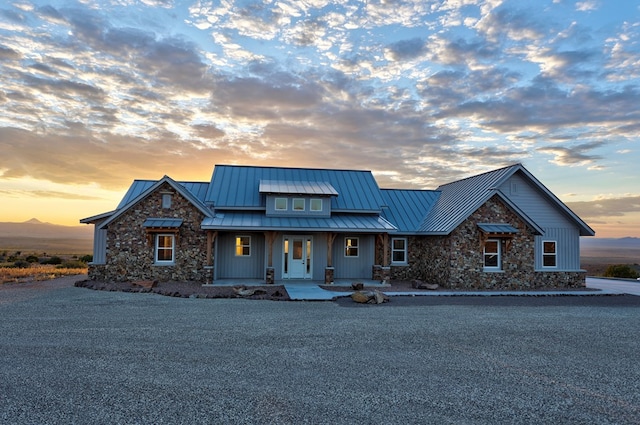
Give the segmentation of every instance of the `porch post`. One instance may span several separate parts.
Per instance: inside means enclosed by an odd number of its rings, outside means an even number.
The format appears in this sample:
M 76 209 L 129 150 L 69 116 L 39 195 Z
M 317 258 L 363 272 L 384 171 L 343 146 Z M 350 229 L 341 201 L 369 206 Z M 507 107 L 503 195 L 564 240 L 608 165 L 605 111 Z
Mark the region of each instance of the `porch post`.
M 266 267 L 265 279 L 267 284 L 273 284 L 275 280 L 275 271 L 273 267 L 273 244 L 279 232 L 271 231 L 268 232 L 264 232 L 268 247 L 267 269 Z
M 337 235 L 336 233 L 327 233 L 327 267 L 332 267 L 332 247 L 334 242 Z
M 218 231 L 213 232 L 211 231 L 207 231 L 207 254 L 206 252 L 207 263 L 208 267 L 213 265 L 212 256 L 212 248 L 218 234 Z
M 333 284 L 334 280 L 334 268 L 332 264 L 332 247 L 336 237 L 338 233 L 333 233 L 329 232 L 331 233 L 327 233 L 327 266 L 325 269 L 325 284 Z

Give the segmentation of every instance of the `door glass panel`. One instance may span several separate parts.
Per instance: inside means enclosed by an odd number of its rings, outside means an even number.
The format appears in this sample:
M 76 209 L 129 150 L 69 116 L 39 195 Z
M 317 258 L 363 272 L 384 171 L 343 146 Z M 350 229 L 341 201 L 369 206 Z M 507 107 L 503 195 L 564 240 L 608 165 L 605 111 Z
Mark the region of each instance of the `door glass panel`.
M 301 260 L 303 257 L 303 241 L 299 239 L 294 239 L 293 242 L 293 254 L 292 252 L 293 257 L 291 257 L 295 260 Z
M 288 274 L 288 266 L 289 246 L 289 241 L 290 240 L 286 239 L 284 241 L 284 273 L 287 274 Z
M 309 275 L 311 272 L 311 240 L 307 238 L 306 243 L 306 254 L 307 258 L 306 265 L 306 273 Z

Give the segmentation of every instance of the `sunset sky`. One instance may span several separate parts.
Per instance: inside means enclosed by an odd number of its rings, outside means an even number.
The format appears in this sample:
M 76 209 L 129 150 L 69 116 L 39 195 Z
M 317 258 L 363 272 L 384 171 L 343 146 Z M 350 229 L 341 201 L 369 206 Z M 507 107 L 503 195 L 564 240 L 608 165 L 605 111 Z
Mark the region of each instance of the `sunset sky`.
M 438 185 L 519 161 L 595 229 L 598 237 L 640 236 L 640 5 L 631 0 L 448 0 L 305 0 L 219 1 L 171 0 L 43 1 L 7 0 L 0 7 L 0 221 L 25 221 L 33 217 L 56 224 L 77 225 L 78 219 L 113 210 L 133 179 L 159 179 L 165 174 L 177 180 L 209 181 L 215 163 L 372 170 L 381 186 L 435 189 Z

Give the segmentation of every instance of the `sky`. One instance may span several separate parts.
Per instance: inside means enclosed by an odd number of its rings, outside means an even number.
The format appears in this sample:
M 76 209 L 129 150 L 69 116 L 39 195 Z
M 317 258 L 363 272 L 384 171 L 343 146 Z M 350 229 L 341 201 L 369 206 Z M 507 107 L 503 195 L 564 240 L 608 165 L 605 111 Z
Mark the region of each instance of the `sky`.
M 215 163 L 372 170 L 381 187 L 435 189 L 438 185 L 519 162 L 591 226 L 599 237 L 640 236 L 640 4 L 627 0 L 369 0 L 226 0 L 222 1 L 172 0 L 9 0 L 0 5 L 0 221 L 26 221 L 33 217 L 56 224 L 77 225 L 80 219 L 113 210 L 134 179 L 159 179 L 166 174 L 178 181 L 209 181 Z

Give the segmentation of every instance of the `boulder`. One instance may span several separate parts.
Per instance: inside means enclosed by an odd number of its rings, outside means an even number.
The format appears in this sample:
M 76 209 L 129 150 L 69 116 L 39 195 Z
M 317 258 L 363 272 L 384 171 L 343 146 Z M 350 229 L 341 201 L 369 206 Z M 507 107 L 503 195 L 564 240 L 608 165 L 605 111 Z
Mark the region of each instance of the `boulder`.
M 439 288 L 439 284 L 433 284 L 424 282 L 416 279 L 412 281 L 412 287 L 416 289 L 417 289 L 437 290 Z
M 389 297 L 382 293 L 378 291 L 355 291 L 351 296 L 352 300 L 358 303 L 381 304 L 389 301 Z

